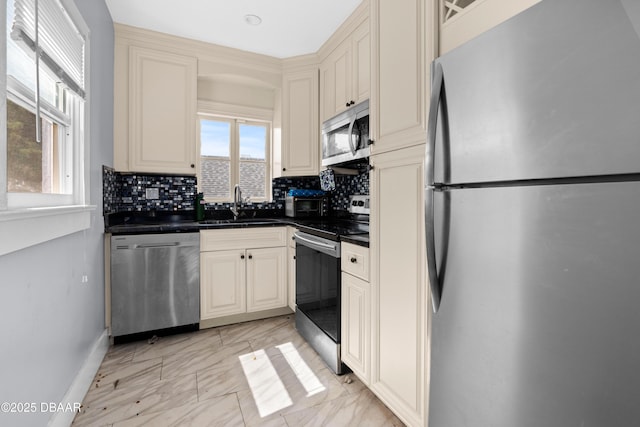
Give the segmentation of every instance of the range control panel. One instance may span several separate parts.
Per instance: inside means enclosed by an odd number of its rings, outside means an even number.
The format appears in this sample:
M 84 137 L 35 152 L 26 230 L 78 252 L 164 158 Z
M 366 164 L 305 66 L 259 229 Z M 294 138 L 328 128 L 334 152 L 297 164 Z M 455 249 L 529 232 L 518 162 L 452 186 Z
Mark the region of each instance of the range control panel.
M 348 197 L 350 198 L 349 211 L 350 213 L 359 214 L 370 214 L 370 197 L 367 195 L 352 195 Z

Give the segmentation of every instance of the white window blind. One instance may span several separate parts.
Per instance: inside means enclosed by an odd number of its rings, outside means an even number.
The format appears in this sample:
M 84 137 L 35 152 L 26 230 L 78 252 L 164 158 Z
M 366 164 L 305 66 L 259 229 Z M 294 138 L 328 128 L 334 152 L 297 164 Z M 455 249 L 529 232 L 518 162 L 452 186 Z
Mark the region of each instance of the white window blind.
M 84 98 L 85 94 L 84 75 L 85 43 L 84 39 L 62 5 L 58 0 L 14 0 L 15 16 L 10 36 L 17 41 L 22 41 L 24 46 L 35 52 L 36 26 L 36 13 L 38 13 L 38 43 L 42 61 L 72 90 Z M 36 11 L 36 2 L 39 11 Z

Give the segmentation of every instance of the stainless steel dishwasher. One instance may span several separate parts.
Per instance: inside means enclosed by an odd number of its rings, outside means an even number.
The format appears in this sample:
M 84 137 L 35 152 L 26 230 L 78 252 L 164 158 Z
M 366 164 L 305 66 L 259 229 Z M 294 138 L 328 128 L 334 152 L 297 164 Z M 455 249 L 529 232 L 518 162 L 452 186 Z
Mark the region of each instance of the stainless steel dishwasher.
M 111 329 L 114 337 L 180 326 L 197 324 L 200 318 L 199 289 L 199 233 L 169 233 L 165 234 L 117 235 L 111 236 Z

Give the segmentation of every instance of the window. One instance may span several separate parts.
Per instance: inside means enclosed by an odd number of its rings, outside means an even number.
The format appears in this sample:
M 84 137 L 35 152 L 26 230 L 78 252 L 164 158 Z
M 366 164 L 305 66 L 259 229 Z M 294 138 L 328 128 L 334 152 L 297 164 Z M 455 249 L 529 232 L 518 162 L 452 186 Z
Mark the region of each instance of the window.
M 85 73 L 88 68 L 89 30 L 72 0 L 6 0 L 0 11 L 0 127 L 0 230 L 0 255 L 8 253 L 89 228 L 91 224 L 91 211 L 95 208 L 88 205 L 86 165 L 88 160 L 85 144 L 85 130 L 89 119 L 85 104 Z
M 6 26 L 4 35 L 6 42 L 6 138 L 5 143 L 6 165 L 0 165 L 7 187 L 0 190 L 6 194 L 8 208 L 23 208 L 39 206 L 59 206 L 85 203 L 84 190 L 83 140 L 84 118 L 84 57 L 85 39 L 62 5 L 57 0 L 39 1 L 36 21 L 36 0 L 11 0 L 6 2 Z M 40 53 L 38 61 L 35 54 L 36 49 Z
M 271 125 L 267 122 L 262 122 L 200 115 L 200 161 L 198 179 L 200 191 L 204 193 L 205 200 L 212 202 L 227 202 L 233 200 L 235 184 L 239 184 L 242 191 L 243 198 L 249 198 L 253 202 L 268 200 L 271 190 L 270 158 L 270 133 Z

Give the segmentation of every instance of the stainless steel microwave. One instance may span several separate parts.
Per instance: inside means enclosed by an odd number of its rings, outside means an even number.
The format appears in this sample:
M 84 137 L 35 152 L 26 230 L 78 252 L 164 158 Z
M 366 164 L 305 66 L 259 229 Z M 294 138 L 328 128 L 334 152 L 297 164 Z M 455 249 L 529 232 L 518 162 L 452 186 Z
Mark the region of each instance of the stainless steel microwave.
M 342 164 L 369 157 L 370 153 L 369 124 L 369 101 L 367 100 L 354 106 L 334 117 L 324 122 L 322 126 L 322 166 L 326 166 Z

